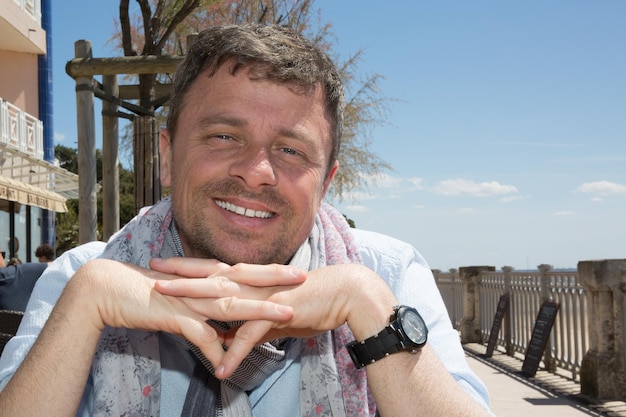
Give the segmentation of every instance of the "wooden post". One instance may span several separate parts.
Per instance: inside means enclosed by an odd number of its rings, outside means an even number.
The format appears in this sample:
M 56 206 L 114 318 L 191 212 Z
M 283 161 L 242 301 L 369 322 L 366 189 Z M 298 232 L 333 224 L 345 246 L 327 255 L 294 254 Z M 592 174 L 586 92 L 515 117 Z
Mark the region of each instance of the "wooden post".
M 96 184 L 96 157 L 95 134 L 93 78 L 89 76 L 76 77 L 77 132 L 78 146 L 79 203 L 79 244 L 97 240 L 97 207 Z M 80 40 L 75 43 L 75 58 L 92 58 L 92 47 L 90 41 Z
M 119 132 L 118 121 L 116 114 L 118 110 L 118 105 L 105 100 L 102 105 L 103 134 L 102 165 L 103 174 L 102 176 L 103 198 L 103 240 L 108 240 L 113 234 L 119 230 L 120 226 L 119 214 L 120 210 L 119 187 L 119 169 L 118 136 Z M 104 91 L 109 95 L 114 97 L 118 97 L 118 83 L 116 75 L 103 75 L 103 82 Z
M 135 201 L 135 211 L 137 211 L 144 206 L 145 196 L 145 184 L 144 180 L 145 164 L 144 149 L 143 144 L 144 142 L 142 138 L 144 125 L 142 117 L 135 117 L 132 122 L 133 126 L 133 147 L 134 169 L 134 179 Z
M 159 168 L 158 131 L 156 118 L 149 116 L 141 116 L 135 118 L 133 122 L 133 132 L 135 175 L 135 207 L 138 211 L 141 207 L 152 205 L 159 201 L 161 194 Z
M 156 117 L 151 117 L 151 138 L 152 143 L 151 147 L 153 164 L 152 165 L 152 196 L 150 204 L 152 205 L 158 202 L 161 198 L 162 194 L 160 178 L 160 162 L 159 141 L 160 131 Z

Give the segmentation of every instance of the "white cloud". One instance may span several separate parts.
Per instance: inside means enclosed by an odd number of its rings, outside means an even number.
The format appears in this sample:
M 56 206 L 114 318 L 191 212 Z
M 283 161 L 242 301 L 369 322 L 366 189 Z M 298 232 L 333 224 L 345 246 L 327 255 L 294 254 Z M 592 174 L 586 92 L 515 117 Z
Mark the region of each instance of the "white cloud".
M 65 134 L 58 132 L 54 132 L 53 138 L 54 140 L 54 142 L 63 142 L 65 139 Z
M 343 196 L 345 200 L 353 201 L 357 201 L 372 200 L 376 199 L 377 197 L 372 194 L 372 193 L 360 191 L 349 191 L 351 192 L 346 192 Z
M 503 184 L 496 181 L 484 182 L 479 183 L 474 181 L 461 178 L 441 181 L 436 186 L 432 187 L 425 186 L 423 178 L 415 177 L 402 178 L 384 173 L 383 174 L 369 175 L 362 174 L 364 182 L 375 192 L 365 192 L 359 191 L 349 192 L 344 195 L 344 199 L 352 201 L 364 201 L 378 199 L 394 199 L 401 198 L 408 193 L 423 190 L 428 190 L 440 195 L 450 196 L 459 195 L 465 195 L 481 197 L 499 195 L 507 195 L 500 200 L 504 203 L 516 200 L 530 198 L 526 196 L 511 195 L 519 192 L 515 186 Z
M 379 199 L 397 199 L 401 198 L 407 193 L 417 191 L 424 188 L 422 185 L 423 179 L 416 177 L 404 178 L 383 173 L 378 175 L 365 174 L 361 174 L 365 186 L 371 191 L 353 191 L 347 192 L 343 195 L 343 199 L 354 202 L 359 201 L 365 201 Z
M 374 185 L 379 188 L 397 188 L 401 187 L 403 180 L 402 178 L 393 176 L 385 173 L 373 176 L 369 176 L 365 179 Z
M 492 141 L 486 143 L 489 145 L 520 146 L 530 147 L 551 148 L 581 148 L 585 146 L 584 144 L 580 143 L 567 142 L 531 141 Z
M 571 216 L 575 214 L 574 212 L 566 210 L 561 210 L 563 211 L 558 211 L 553 213 L 554 216 Z
M 423 189 L 423 184 L 422 186 L 423 180 L 422 178 L 413 177 L 406 180 L 412 185 L 411 190 L 419 190 Z
M 366 183 L 378 188 L 387 189 L 392 189 L 401 188 L 406 191 L 412 191 L 422 189 L 422 185 L 423 179 L 416 177 L 404 178 L 390 175 L 385 173 L 374 175 L 364 175 L 363 177 Z
M 482 197 L 487 196 L 506 194 L 517 193 L 518 191 L 515 186 L 502 184 L 496 181 L 478 183 L 472 180 L 460 179 L 453 179 L 451 180 L 445 180 L 438 183 L 434 190 L 435 193 L 448 196 L 459 195 L 469 195 Z
M 455 213 L 460 214 L 473 214 L 477 211 L 473 208 L 469 207 L 464 207 L 466 208 L 461 208 L 456 210 Z
M 500 202 L 505 203 L 509 203 L 514 201 L 523 200 L 530 198 L 530 196 L 511 195 L 511 196 L 504 197 L 499 200 Z
M 602 180 L 604 181 L 599 181 L 584 183 L 579 186 L 575 191 L 576 192 L 588 193 L 603 196 L 618 194 L 626 194 L 626 185 L 616 183 Z
M 368 207 L 360 205 L 348 205 L 350 206 L 346 206 L 346 211 L 357 213 L 362 213 L 371 211 Z

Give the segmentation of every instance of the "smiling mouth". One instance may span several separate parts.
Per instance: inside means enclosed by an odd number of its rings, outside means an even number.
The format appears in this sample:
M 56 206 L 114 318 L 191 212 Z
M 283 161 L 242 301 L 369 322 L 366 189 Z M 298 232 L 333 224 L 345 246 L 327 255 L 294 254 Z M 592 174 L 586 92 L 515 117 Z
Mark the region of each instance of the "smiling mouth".
M 274 217 L 275 213 L 263 211 L 249 209 L 230 203 L 220 200 L 214 200 L 217 205 L 222 208 L 228 211 L 244 216 L 252 218 L 261 218 L 266 219 Z

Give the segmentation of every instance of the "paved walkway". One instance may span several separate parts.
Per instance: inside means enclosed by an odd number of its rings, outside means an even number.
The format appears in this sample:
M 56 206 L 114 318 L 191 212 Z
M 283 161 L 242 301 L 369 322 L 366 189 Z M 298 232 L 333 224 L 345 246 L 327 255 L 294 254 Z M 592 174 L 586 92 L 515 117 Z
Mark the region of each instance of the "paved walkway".
M 534 378 L 529 378 L 521 375 L 522 359 L 508 356 L 502 352 L 496 351 L 491 358 L 484 358 L 485 346 L 478 344 L 466 344 L 465 348 L 470 366 L 487 386 L 490 394 L 492 411 L 499 417 L 587 417 L 591 416 L 602 417 L 626 417 L 626 401 L 601 402 L 589 400 L 580 395 L 580 388 L 579 384 L 565 377 L 539 370 Z

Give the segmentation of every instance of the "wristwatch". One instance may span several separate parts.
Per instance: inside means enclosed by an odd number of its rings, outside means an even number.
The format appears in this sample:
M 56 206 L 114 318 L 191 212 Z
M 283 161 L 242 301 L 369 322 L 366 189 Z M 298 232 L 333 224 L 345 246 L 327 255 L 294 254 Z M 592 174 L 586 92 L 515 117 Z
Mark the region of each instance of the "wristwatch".
M 345 345 L 356 367 L 360 369 L 367 365 L 383 358 L 393 353 L 404 351 L 408 351 L 412 353 L 416 353 L 423 347 L 427 340 L 428 331 L 424 321 L 416 309 L 411 307 L 398 305 L 394 307 L 393 313 L 390 318 L 390 324 L 376 335 L 359 342 L 355 341 Z

